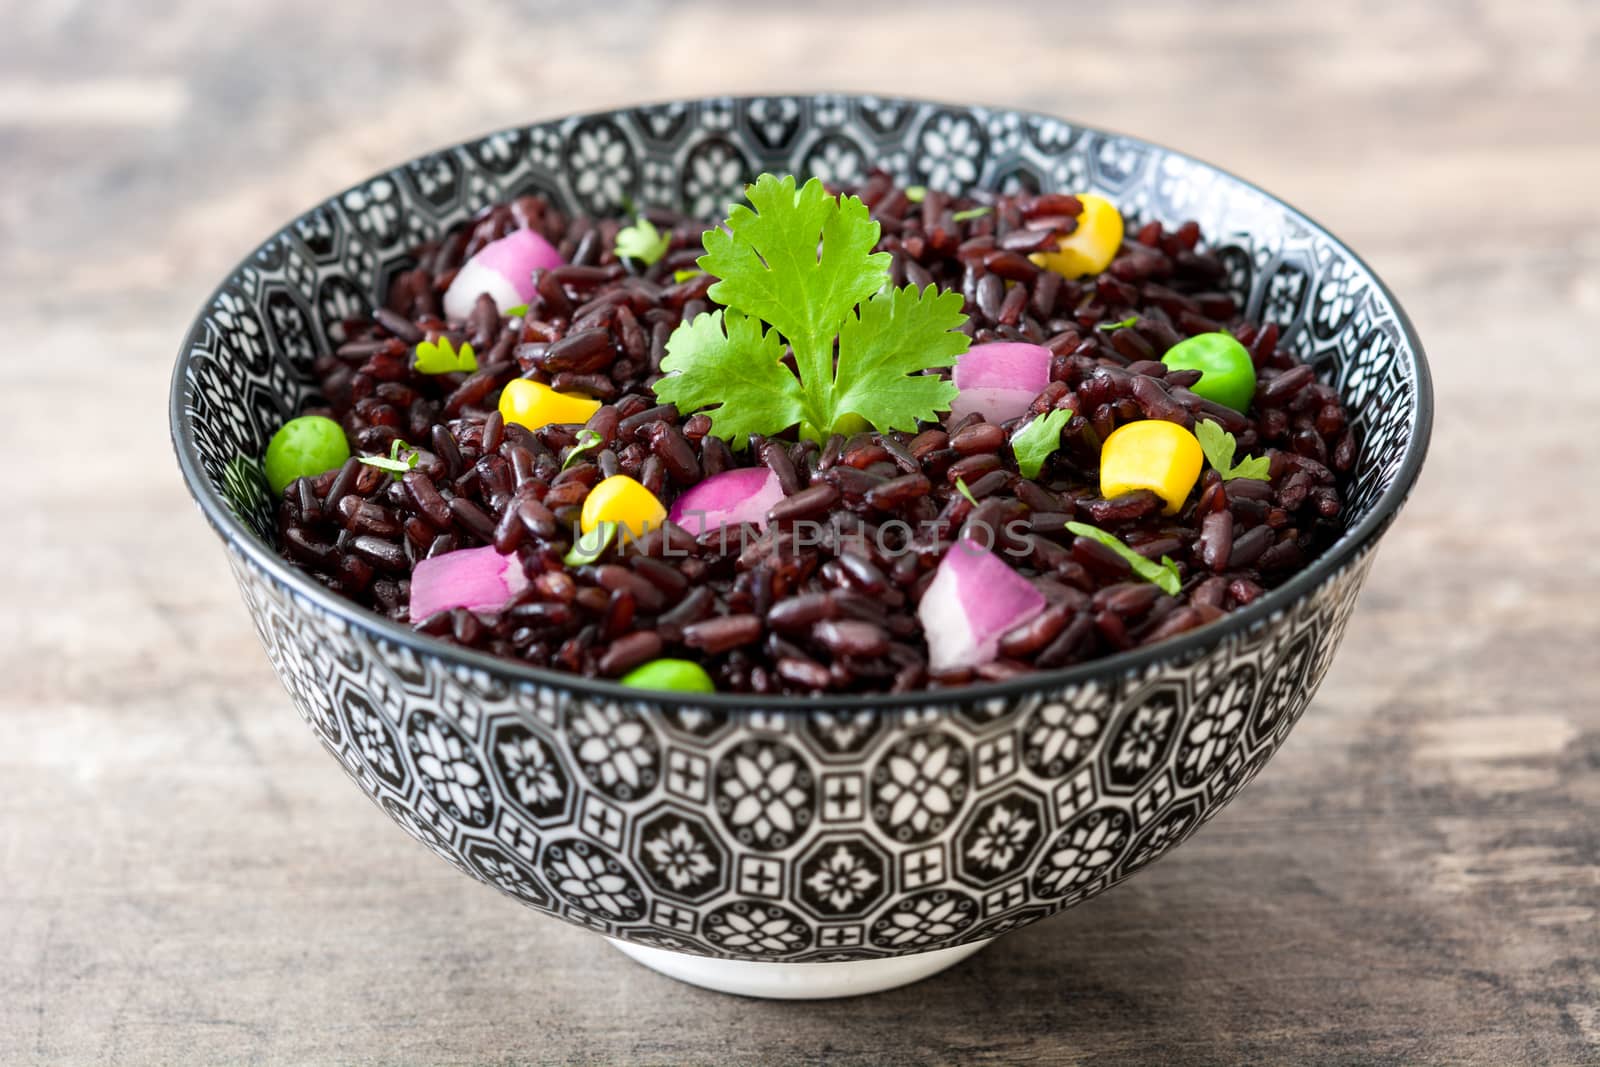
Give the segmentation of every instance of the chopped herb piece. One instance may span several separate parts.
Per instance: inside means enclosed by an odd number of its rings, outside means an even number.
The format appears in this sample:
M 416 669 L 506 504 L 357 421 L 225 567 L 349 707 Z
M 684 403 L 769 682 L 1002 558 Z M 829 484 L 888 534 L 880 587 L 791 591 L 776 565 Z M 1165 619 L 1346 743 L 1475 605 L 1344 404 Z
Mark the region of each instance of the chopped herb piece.
M 640 216 L 633 225 L 620 229 L 616 236 L 615 249 L 618 256 L 625 256 L 639 261 L 646 265 L 653 265 L 664 256 L 670 245 L 671 234 L 662 234 L 648 219 Z
M 1159 563 L 1152 561 L 1130 548 L 1115 536 L 1094 526 L 1078 522 L 1066 522 L 1066 529 L 1078 536 L 1086 537 L 1110 548 L 1129 563 L 1135 575 L 1156 585 L 1169 595 L 1177 596 L 1181 588 L 1181 578 L 1176 565 L 1168 556 L 1162 556 Z
M 1246 457 L 1237 464 L 1233 462 L 1237 447 L 1236 437 L 1207 418 L 1196 423 L 1195 435 L 1209 463 L 1225 481 L 1241 478 L 1267 481 L 1270 477 L 1270 456 Z
M 674 271 L 673 278 L 675 283 L 681 283 L 705 273 L 705 272 L 697 269 L 689 268 Z
M 614 537 L 619 523 L 604 520 L 587 532 L 580 535 L 563 559 L 564 564 L 570 567 L 576 567 L 592 564 L 602 556 Z
M 1098 324 L 1096 328 L 1102 331 L 1109 332 L 1121 329 L 1130 328 L 1136 325 L 1139 319 L 1139 315 L 1134 315 L 1120 321 Z
M 415 468 L 420 459 L 419 452 L 409 449 L 409 445 L 397 438 L 392 443 L 388 458 L 377 456 L 361 456 L 358 461 L 363 464 L 390 472 L 397 481 L 408 471 Z M 402 459 L 400 453 L 403 448 L 408 450 L 407 455 Z
M 965 321 L 960 292 L 887 287 L 889 254 L 872 252 L 881 232 L 862 201 L 852 196 L 830 197 L 816 178 L 797 190 L 794 178 L 764 174 L 746 191 L 751 205 L 733 207 L 725 227 L 706 231 L 699 266 L 719 279 L 708 295 L 725 307 L 679 325 L 669 339 L 656 397 L 685 413 L 708 408 L 714 434 L 741 448 L 750 433 L 777 434 L 800 422 L 807 436 L 824 439 L 856 414 L 882 432 L 909 430 L 947 410 L 957 391 L 950 381 L 922 372 L 949 366 L 971 343 L 958 329 Z M 793 352 L 798 375 L 781 363 L 786 342 Z
M 565 471 L 582 457 L 584 453 L 589 452 L 603 443 L 603 438 L 598 432 L 588 429 L 583 429 L 578 433 L 576 442 L 569 450 L 562 464 L 561 470 Z
M 985 206 L 981 206 L 954 212 L 951 218 L 957 222 L 967 221 L 983 217 L 991 212 L 992 208 Z
M 471 343 L 463 343 L 458 354 L 448 336 L 441 336 L 437 342 L 422 342 L 417 345 L 414 366 L 418 372 L 426 374 L 440 374 L 456 372 L 476 372 L 478 366 Z
M 1060 448 L 1062 430 L 1074 414 L 1071 410 L 1057 409 L 1038 416 L 1014 433 L 1011 443 L 1019 471 L 1026 479 L 1037 478 L 1046 460 Z
M 906 198 L 909 203 L 921 203 L 925 198 L 927 191 L 926 187 L 922 185 L 909 185 L 903 189 Z
M 529 307 L 527 304 L 520 304 L 505 311 L 504 314 L 509 317 L 526 317 L 528 313 Z
M 956 488 L 963 497 L 976 507 L 978 502 L 962 478 L 958 477 L 955 484 Z

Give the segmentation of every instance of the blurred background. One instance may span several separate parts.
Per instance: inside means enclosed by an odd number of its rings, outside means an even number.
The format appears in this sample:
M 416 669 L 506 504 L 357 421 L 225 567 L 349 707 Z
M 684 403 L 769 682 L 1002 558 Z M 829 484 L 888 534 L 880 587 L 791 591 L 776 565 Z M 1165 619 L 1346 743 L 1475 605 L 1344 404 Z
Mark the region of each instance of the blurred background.
M 0 368 L 6 506 L 0 581 L 0 1062 L 637 1060 L 1112 1061 L 1600 1062 L 1600 653 L 1595 341 L 1600 323 L 1600 10 L 1589 0 L 1028 4 L 615 2 L 601 4 L 0 2 L 0 284 L 10 331 Z M 867 1001 L 802 1006 L 738 1001 L 676 985 L 625 962 L 585 932 L 537 918 L 436 862 L 351 789 L 294 715 L 258 647 L 211 535 L 186 498 L 166 438 L 166 377 L 190 319 L 222 274 L 279 224 L 334 191 L 415 154 L 498 127 L 578 111 L 681 96 L 800 89 L 859 90 L 1032 108 L 1157 140 L 1240 173 L 1308 212 L 1366 256 L 1411 313 L 1435 366 L 1439 419 L 1422 485 L 1384 547 L 1340 659 L 1294 736 L 1243 799 L 1170 859 L 1121 888 L 920 986 Z

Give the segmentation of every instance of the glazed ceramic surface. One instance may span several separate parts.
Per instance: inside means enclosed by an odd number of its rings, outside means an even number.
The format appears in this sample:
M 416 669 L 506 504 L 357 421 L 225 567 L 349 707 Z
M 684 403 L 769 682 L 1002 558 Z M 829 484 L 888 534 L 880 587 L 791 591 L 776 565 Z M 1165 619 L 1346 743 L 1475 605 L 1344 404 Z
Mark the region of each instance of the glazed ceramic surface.
M 1422 352 L 1394 300 L 1353 253 L 1293 209 L 1203 163 L 1137 140 L 1021 112 L 877 98 L 824 95 L 682 102 L 562 119 L 496 133 L 401 165 L 317 206 L 271 237 L 227 279 L 198 318 L 179 355 L 173 386 L 173 438 L 191 490 L 220 537 L 267 654 L 304 718 L 355 783 L 400 826 L 458 869 L 540 910 L 635 945 L 743 961 L 853 961 L 946 949 L 990 939 L 1105 891 L 1186 839 L 1258 773 L 1304 710 L 1335 654 L 1380 535 L 1410 490 L 1425 451 L 1431 403 Z M 1173 642 L 1084 666 L 971 689 L 894 697 L 799 700 L 714 695 L 690 703 L 503 662 L 428 639 L 337 598 L 280 561 L 271 546 L 271 503 L 252 463 L 278 425 L 315 400 L 311 361 L 339 344 L 342 320 L 372 306 L 395 274 L 414 265 L 407 250 L 494 201 L 538 192 L 572 213 L 621 214 L 629 202 L 671 204 L 710 218 L 763 169 L 854 181 L 872 164 L 929 187 L 1095 191 L 1112 198 L 1132 221 L 1197 219 L 1230 269 L 1228 288 L 1343 393 L 1361 440 L 1341 541 L 1311 569 L 1243 612 Z

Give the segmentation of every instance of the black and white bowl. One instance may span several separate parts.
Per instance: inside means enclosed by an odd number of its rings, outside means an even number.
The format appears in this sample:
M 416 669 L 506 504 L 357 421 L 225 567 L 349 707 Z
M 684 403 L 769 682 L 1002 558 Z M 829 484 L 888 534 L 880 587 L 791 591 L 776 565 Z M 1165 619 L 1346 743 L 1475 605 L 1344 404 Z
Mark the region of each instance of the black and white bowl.
M 1391 294 L 1352 251 L 1293 208 L 1208 164 L 1136 139 L 1016 111 L 861 96 L 819 95 L 683 101 L 559 119 L 496 133 L 401 164 L 319 204 L 271 236 L 225 280 L 198 316 L 178 356 L 171 393 L 172 437 L 189 489 L 220 538 L 267 653 L 299 711 L 351 778 L 405 830 L 457 868 L 538 910 L 592 928 L 647 965 L 713 988 L 775 996 L 827 996 L 883 989 L 933 973 L 995 938 L 1111 888 L 1190 836 L 1260 770 L 1306 707 L 1333 658 L 1380 538 L 1416 481 L 1430 432 L 1431 392 L 1421 345 Z M 867 698 L 769 699 L 717 694 L 687 701 L 509 663 L 425 637 L 340 599 L 285 564 L 272 549 L 270 502 L 238 457 L 257 457 L 278 425 L 315 401 L 311 362 L 339 343 L 340 322 L 378 299 L 413 247 L 492 202 L 533 191 L 576 213 L 621 214 L 629 202 L 669 204 L 712 217 L 762 170 L 852 181 L 872 165 L 930 187 L 1094 191 L 1111 198 L 1132 221 L 1197 219 L 1232 271 L 1228 285 L 1252 317 L 1279 324 L 1286 343 L 1341 392 L 1361 441 L 1340 540 L 1308 569 L 1246 609 L 1164 644 L 1059 671 L 959 690 Z

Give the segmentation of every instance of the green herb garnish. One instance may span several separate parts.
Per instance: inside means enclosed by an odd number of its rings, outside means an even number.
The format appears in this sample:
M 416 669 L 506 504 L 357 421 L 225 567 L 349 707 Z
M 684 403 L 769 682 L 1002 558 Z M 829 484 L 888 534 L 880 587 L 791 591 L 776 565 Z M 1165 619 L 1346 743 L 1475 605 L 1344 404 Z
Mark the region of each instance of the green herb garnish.
M 377 456 L 361 456 L 358 461 L 363 464 L 390 472 L 397 481 L 407 472 L 416 467 L 420 459 L 420 454 L 414 450 L 409 450 L 409 446 L 397 437 L 392 443 L 388 458 Z M 408 454 L 402 459 L 400 453 L 403 448 L 408 449 Z
M 872 252 L 881 232 L 862 201 L 852 196 L 831 197 L 815 177 L 797 190 L 794 178 L 763 174 L 746 192 L 751 205 L 733 207 L 725 227 L 706 231 L 698 266 L 719 279 L 708 295 L 725 307 L 679 325 L 669 339 L 655 395 L 684 413 L 709 408 L 713 433 L 741 448 L 751 433 L 774 435 L 800 423 L 802 436 L 823 442 L 853 414 L 867 419 L 880 433 L 912 429 L 948 408 L 957 391 L 952 382 L 921 372 L 950 366 L 971 342 L 956 330 L 966 321 L 960 292 L 887 287 L 889 254 Z M 798 375 L 781 362 L 788 343 Z
M 705 273 L 704 271 L 692 268 L 686 268 L 675 271 L 673 275 L 674 283 L 679 284 Z
M 1130 328 L 1136 325 L 1139 319 L 1139 315 L 1134 315 L 1120 321 L 1098 324 L 1096 328 L 1102 331 L 1109 332 L 1121 329 Z
M 922 185 L 911 185 L 904 188 L 904 193 L 906 198 L 909 203 L 920 203 L 925 199 L 927 191 L 926 187 Z
M 526 317 L 529 309 L 529 304 L 521 304 L 507 310 L 503 313 L 509 317 Z
M 1071 532 L 1098 542 L 1111 549 L 1129 563 L 1135 575 L 1156 585 L 1169 595 L 1176 596 L 1181 588 L 1181 577 L 1175 563 L 1167 556 L 1162 556 L 1159 563 L 1152 561 L 1130 548 L 1115 536 L 1094 526 L 1078 522 L 1067 522 L 1064 527 Z
M 565 471 L 582 457 L 584 453 L 589 452 L 603 443 L 603 438 L 598 432 L 588 429 L 579 430 L 576 441 L 570 449 L 562 464 L 561 470 Z
M 601 557 L 612 540 L 619 526 L 617 522 L 605 521 L 598 524 L 591 530 L 580 535 L 563 559 L 565 566 L 576 567 L 592 564 Z
M 424 341 L 417 345 L 414 366 L 418 372 L 428 374 L 439 374 L 457 372 L 474 372 L 479 369 L 471 343 L 463 343 L 458 353 L 448 337 L 441 336 L 437 342 Z
M 1074 414 L 1071 410 L 1052 410 L 1032 420 L 1013 435 L 1011 445 L 1020 473 L 1026 478 L 1032 479 L 1038 476 L 1045 461 L 1060 447 L 1062 430 Z
M 980 206 L 955 212 L 952 216 L 953 221 L 960 222 L 967 221 L 983 217 L 991 212 L 992 208 L 985 206 Z
M 958 477 L 955 483 L 955 486 L 959 493 L 975 506 L 977 506 L 978 502 L 962 478 Z
M 1243 478 L 1267 481 L 1270 477 L 1270 458 L 1265 456 L 1245 458 L 1237 464 L 1233 462 L 1237 446 L 1236 437 L 1209 419 L 1196 422 L 1195 435 L 1210 465 L 1217 471 L 1224 481 Z
M 637 260 L 648 266 L 654 264 L 664 256 L 670 245 L 671 235 L 662 233 L 647 219 L 640 215 L 634 224 L 618 231 L 615 242 L 615 254 Z

